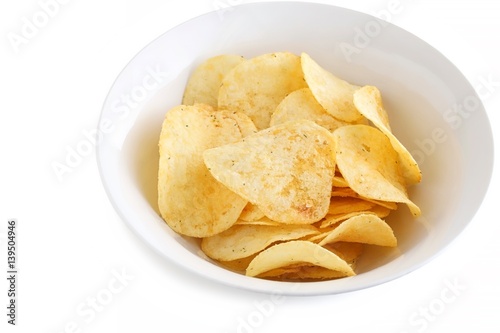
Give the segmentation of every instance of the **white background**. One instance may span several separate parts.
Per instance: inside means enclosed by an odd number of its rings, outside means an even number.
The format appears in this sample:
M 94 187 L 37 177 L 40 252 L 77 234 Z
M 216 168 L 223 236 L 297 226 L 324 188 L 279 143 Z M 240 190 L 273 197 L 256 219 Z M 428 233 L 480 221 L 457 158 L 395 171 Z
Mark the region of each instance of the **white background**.
M 98 173 L 94 151 L 60 181 L 50 165 L 55 161 L 64 161 L 68 148 L 85 139 L 84 133 L 96 127 L 104 99 L 115 78 L 131 58 L 152 40 L 171 28 L 193 17 L 219 8 L 258 1 L 232 0 L 161 1 L 157 0 L 64 0 L 48 22 L 22 44 L 15 46 L 8 40 L 9 33 L 20 34 L 25 19 L 31 20 L 49 0 L 25 0 L 21 1 L 2 1 L 0 8 L 0 107 L 1 163 L 0 240 L 1 244 L 0 331 L 56 333 L 65 332 L 309 332 L 451 332 L 455 331 L 498 332 L 500 328 L 500 285 L 498 281 L 500 246 L 500 221 L 498 217 L 498 168 L 483 204 L 470 225 L 446 251 L 426 266 L 392 282 L 365 290 L 341 295 L 274 299 L 269 295 L 241 291 L 204 280 L 161 258 L 131 232 L 116 214 L 105 193 Z M 390 18 L 392 22 L 427 41 L 455 63 L 474 86 L 489 76 L 492 82 L 490 94 L 483 100 L 498 141 L 500 96 L 499 36 L 500 32 L 500 1 L 435 1 L 399 0 L 404 10 Z M 6 236 L 7 219 L 18 220 L 19 264 L 17 326 L 7 325 Z M 373 14 L 389 7 L 390 0 L 360 1 L 315 0 Z M 92 299 L 104 301 L 92 308 Z

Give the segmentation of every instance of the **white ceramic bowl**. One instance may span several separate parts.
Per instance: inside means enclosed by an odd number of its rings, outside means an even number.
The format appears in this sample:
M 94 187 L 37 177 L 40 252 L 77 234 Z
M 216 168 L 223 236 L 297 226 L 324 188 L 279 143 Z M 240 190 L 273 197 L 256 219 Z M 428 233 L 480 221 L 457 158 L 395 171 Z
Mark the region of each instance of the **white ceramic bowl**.
M 362 289 L 389 281 L 410 272 L 429 261 L 463 231 L 479 207 L 487 189 L 492 171 L 493 149 L 491 130 L 484 108 L 474 90 L 457 68 L 442 55 L 423 41 L 398 27 L 362 13 L 326 5 L 282 2 L 241 5 L 197 17 L 163 34 L 138 53 L 120 74 L 110 91 L 103 108 L 100 128 L 103 135 L 98 148 L 98 162 L 103 182 L 112 203 L 121 217 L 137 235 L 165 258 L 205 277 L 231 286 L 257 291 L 296 295 L 332 294 Z M 184 87 L 191 70 L 207 57 L 230 52 L 248 57 L 276 51 L 307 52 L 320 64 L 346 80 L 359 85 L 375 85 L 381 90 L 394 132 L 409 149 L 421 166 L 424 181 L 410 191 L 412 199 L 423 209 L 422 217 L 414 220 L 403 206 L 388 221 L 394 229 L 399 242 L 398 249 L 371 248 L 359 263 L 357 276 L 324 282 L 288 283 L 246 277 L 218 267 L 201 253 L 196 242 L 181 237 L 172 231 L 158 215 L 156 189 L 158 156 L 157 143 L 163 117 L 168 109 L 180 103 Z

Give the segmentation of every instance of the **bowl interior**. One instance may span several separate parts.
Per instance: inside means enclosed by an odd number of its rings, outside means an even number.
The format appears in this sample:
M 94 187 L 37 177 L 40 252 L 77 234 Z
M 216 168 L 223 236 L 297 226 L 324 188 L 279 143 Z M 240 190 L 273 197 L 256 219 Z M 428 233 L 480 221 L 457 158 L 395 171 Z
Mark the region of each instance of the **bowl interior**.
M 436 255 L 465 228 L 477 210 L 487 189 L 492 169 L 493 153 L 491 129 L 483 107 L 474 90 L 461 73 L 442 55 L 423 41 L 396 26 L 361 13 L 326 5 L 282 2 L 243 5 L 197 17 L 160 36 L 137 54 L 118 77 L 105 102 L 100 123 L 103 136 L 98 148 L 98 161 L 103 183 L 116 210 L 127 224 L 159 253 L 185 267 L 209 278 L 234 286 L 259 291 L 300 295 L 329 294 L 361 289 L 388 281 L 414 270 Z M 375 85 L 380 89 L 396 136 L 405 144 L 420 165 L 423 176 L 423 182 L 411 188 L 410 197 L 422 208 L 423 216 L 414 220 L 403 206 L 388 219 L 398 239 L 399 246 L 395 249 L 371 247 L 359 262 L 357 276 L 339 280 L 298 284 L 268 281 L 245 277 L 216 266 L 200 252 L 197 242 L 174 234 L 158 215 L 156 187 L 158 164 L 158 139 L 164 114 L 172 107 L 180 103 L 184 87 L 191 71 L 203 60 L 214 55 L 229 53 L 250 57 L 275 51 L 307 52 L 320 64 L 341 78 L 358 85 Z

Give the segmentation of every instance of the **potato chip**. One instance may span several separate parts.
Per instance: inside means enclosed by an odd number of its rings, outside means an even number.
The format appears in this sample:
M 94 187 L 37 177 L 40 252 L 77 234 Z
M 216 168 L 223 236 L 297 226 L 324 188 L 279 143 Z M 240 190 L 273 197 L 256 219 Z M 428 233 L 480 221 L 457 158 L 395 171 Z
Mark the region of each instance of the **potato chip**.
M 330 269 L 305 263 L 293 264 L 289 266 L 268 271 L 259 275 L 259 277 L 278 279 L 282 281 L 310 281 L 325 280 L 344 277 L 345 275 L 343 272 L 330 270 Z M 338 242 L 337 243 L 324 245 L 324 247 L 338 256 L 345 261 L 354 269 L 356 265 L 356 262 L 363 252 L 364 246 L 360 243 Z
M 324 238 L 330 234 L 330 232 L 337 226 L 334 226 L 330 227 L 326 227 L 324 228 L 322 227 L 318 229 L 320 233 L 309 237 L 306 237 L 305 240 L 316 243 L 318 243 L 324 239 Z
M 206 149 L 241 140 L 242 134 L 237 123 L 234 119 L 231 112 L 214 111 L 210 106 L 197 104 L 193 106 L 177 106 L 167 112 L 163 124 L 159 142 L 159 148 L 158 203 L 161 215 L 168 225 L 175 231 L 181 234 L 196 237 L 204 237 L 213 235 L 227 229 L 236 222 L 247 201 L 236 194 L 215 180 L 206 167 L 203 160 L 202 154 Z
M 359 211 L 368 210 L 374 206 L 375 206 L 375 203 L 356 198 L 348 197 L 333 197 L 331 200 L 328 212 L 328 214 L 334 215 L 337 214 L 342 214 Z
M 332 131 L 341 126 L 349 124 L 336 119 L 332 116 L 316 101 L 309 88 L 304 88 L 295 91 L 286 96 L 279 104 L 271 117 L 270 126 L 277 125 L 292 120 L 296 120 L 305 119 L 313 121 L 319 125 L 331 131 Z
M 354 93 L 354 103 L 360 113 L 364 115 L 368 119 L 388 137 L 393 147 L 399 155 L 399 162 L 406 184 L 411 185 L 421 182 L 421 172 L 416 162 L 410 153 L 391 131 L 387 113 L 383 106 L 382 99 L 380 92 L 375 86 L 366 86 L 361 88 Z
M 303 77 L 300 60 L 298 56 L 288 52 L 278 52 L 258 56 L 241 63 L 228 73 L 223 80 L 219 90 L 218 99 L 218 105 L 219 109 L 225 109 L 242 112 L 248 115 L 259 130 L 269 127 L 271 116 L 280 102 L 290 93 L 298 89 L 306 87 Z
M 331 196 L 334 197 L 346 197 L 359 198 L 366 201 L 371 202 L 377 205 L 385 207 L 391 210 L 395 210 L 398 208 L 396 203 L 395 202 L 391 202 L 372 199 L 365 197 L 364 197 L 360 195 L 350 188 L 349 189 L 348 185 L 345 187 L 340 187 L 342 188 L 335 187 L 332 189 Z
M 341 176 L 336 176 L 338 175 L 334 176 L 333 181 L 332 183 L 334 187 L 348 187 L 348 185 L 344 178 Z
M 218 96 L 219 88 L 223 79 L 228 72 L 236 66 L 246 60 L 243 57 L 238 55 L 225 54 L 213 57 L 206 60 L 195 69 L 190 76 L 186 85 L 182 101 L 182 104 L 187 105 L 191 105 L 199 103 L 207 104 L 215 108 L 218 106 Z
M 299 265 L 292 265 L 284 268 L 280 268 L 263 273 L 259 277 L 273 278 L 282 281 L 310 281 L 327 280 L 345 277 L 344 273 L 338 271 L 334 271 L 323 267 L 306 264 Z M 356 261 L 361 255 L 364 248 L 363 244 L 359 243 L 338 242 L 333 244 L 328 244 L 324 246 L 325 248 L 339 256 L 343 260 L 347 262 L 353 269 L 356 267 Z
M 293 267 L 280 268 L 269 271 L 258 276 L 261 278 L 265 278 L 277 280 L 281 281 L 300 282 L 315 281 L 328 280 L 340 278 L 347 276 L 345 273 L 338 271 L 331 270 L 320 266 L 316 266 L 312 265 L 302 264 L 303 265 L 291 266 Z
M 363 118 L 354 105 L 353 100 L 353 95 L 358 86 L 353 85 L 346 81 L 342 80 L 323 68 L 318 64 L 306 53 L 301 53 L 301 59 L 302 69 L 308 86 L 317 101 L 327 112 L 337 119 L 346 122 L 353 122 L 358 121 Z
M 354 212 L 331 215 L 328 215 L 321 221 L 320 228 L 324 228 L 332 226 L 360 214 L 373 214 L 380 218 L 386 217 L 391 213 L 391 209 L 382 206 L 376 205 L 369 210 Z
M 393 231 L 387 223 L 373 214 L 360 214 L 349 219 L 343 222 L 339 225 L 327 236 L 318 244 L 323 245 L 340 241 L 347 242 L 352 242 L 384 246 L 393 247 L 397 246 L 397 241 Z
M 227 115 L 235 120 L 237 125 L 238 126 L 243 138 L 250 135 L 257 133 L 258 131 L 255 125 L 251 119 L 245 114 L 240 112 L 226 112 Z
M 405 182 L 401 174 L 398 157 L 389 140 L 381 131 L 373 127 L 365 125 L 351 125 L 338 128 L 333 134 L 336 142 L 336 151 L 337 165 L 342 174 L 349 185 L 355 192 L 365 197 L 377 200 L 405 203 L 415 217 L 421 214 L 419 207 L 412 202 L 408 197 L 405 186 Z
M 340 242 L 331 243 L 322 245 L 327 249 L 335 253 L 342 259 L 347 262 L 350 266 L 354 268 L 356 264 L 357 259 L 361 256 L 364 250 L 364 246 L 362 243 L 346 242 L 338 241 Z
M 334 253 L 314 243 L 308 241 L 297 240 L 282 243 L 272 246 L 261 252 L 251 261 L 246 271 L 246 276 L 257 276 L 268 271 L 279 268 L 286 267 L 293 264 L 310 264 L 326 268 L 332 271 L 341 272 L 340 276 L 351 276 L 356 274 L 348 264 Z
M 242 258 L 233 260 L 231 261 L 217 261 L 220 265 L 232 271 L 244 274 L 250 262 L 254 259 L 257 254 L 254 254 L 247 257 Z
M 380 91 L 376 87 L 372 86 L 364 86 L 354 92 L 353 96 L 353 100 L 354 104 L 360 113 L 368 119 L 378 128 L 382 130 L 382 128 L 388 131 L 388 132 L 392 132 L 390 125 L 389 118 L 387 112 L 383 106 L 382 99 Z
M 288 277 L 293 274 L 299 272 L 301 269 L 305 264 L 295 264 L 297 265 L 293 265 L 285 267 L 276 268 L 260 274 L 259 277 L 260 278 L 272 279 L 281 281 L 285 281 L 289 279 Z
M 240 220 L 247 221 L 256 221 L 262 219 L 265 215 L 257 206 L 249 202 L 245 207 L 242 212 L 239 218 Z
M 289 122 L 269 128 L 247 137 L 240 142 L 206 150 L 203 155 L 207 166 L 216 179 L 233 191 L 254 204 L 269 218 L 279 222 L 291 224 L 306 224 L 318 221 L 326 215 L 330 202 L 330 196 L 335 168 L 334 144 L 332 134 L 327 130 L 311 121 L 301 120 Z
M 293 225 L 270 226 L 260 225 L 236 225 L 223 232 L 213 236 L 204 238 L 201 243 L 201 249 L 209 257 L 217 260 L 230 261 L 246 257 L 259 252 L 275 242 L 299 239 L 314 234 L 318 233 L 315 227 L 308 225 L 297 226 Z
M 309 281 L 326 280 L 344 277 L 344 273 L 337 271 L 333 271 L 324 267 L 305 264 L 299 265 L 292 265 L 284 268 L 280 268 L 263 273 L 258 277 L 270 277 L 279 278 L 279 280 L 292 281 Z M 333 244 L 328 244 L 324 247 L 338 256 L 345 261 L 354 269 L 356 266 L 356 262 L 363 252 L 364 246 L 360 243 L 338 242 Z
M 270 219 L 266 217 L 264 217 L 258 220 L 246 221 L 241 219 L 237 219 L 239 220 L 233 225 L 254 225 L 273 226 L 282 226 L 283 224 L 284 223 L 277 222 Z

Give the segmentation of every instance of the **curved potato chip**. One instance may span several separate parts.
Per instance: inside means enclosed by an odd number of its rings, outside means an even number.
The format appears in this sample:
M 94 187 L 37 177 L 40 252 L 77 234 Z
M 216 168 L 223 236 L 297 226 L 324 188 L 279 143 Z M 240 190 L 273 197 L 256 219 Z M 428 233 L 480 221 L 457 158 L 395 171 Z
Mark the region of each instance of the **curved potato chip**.
M 204 253 L 211 258 L 224 261 L 230 261 L 246 257 L 259 252 L 275 242 L 299 239 L 303 237 L 318 233 L 315 227 L 308 225 L 297 226 L 293 225 L 270 226 L 260 225 L 236 225 L 223 232 L 210 237 L 204 238 L 201 243 L 201 248 Z
M 365 125 L 350 125 L 341 127 L 333 132 L 336 144 L 336 151 L 337 165 L 342 174 L 352 190 L 364 197 L 371 199 L 393 202 L 405 203 L 415 217 L 421 214 L 419 207 L 412 202 L 408 197 L 399 165 L 398 155 L 392 146 L 390 140 L 379 130 L 373 127 Z
M 379 129 L 383 128 L 389 132 L 392 132 L 390 125 L 389 118 L 387 113 L 383 106 L 382 99 L 380 92 L 377 87 L 371 86 L 363 86 L 356 91 L 353 95 L 353 100 L 354 104 L 360 113 L 372 122 Z
M 350 266 L 354 268 L 357 260 L 362 254 L 364 250 L 364 245 L 361 243 L 348 242 L 344 242 L 340 241 L 341 242 L 337 242 L 324 245 L 325 248 L 335 253 L 342 259 L 347 262 Z
M 331 131 L 332 131 L 341 126 L 349 124 L 336 119 L 332 116 L 316 101 L 309 88 L 304 88 L 295 91 L 286 96 L 279 104 L 271 117 L 270 126 L 277 125 L 292 120 L 296 120 L 305 119 L 313 121 L 319 125 Z
M 172 229 L 180 234 L 196 237 L 204 237 L 213 235 L 229 228 L 236 222 L 247 201 L 222 185 L 211 175 L 204 164 L 202 154 L 206 149 L 241 140 L 242 134 L 231 112 L 215 111 L 209 106 L 201 104 L 191 106 L 179 106 L 167 111 L 162 127 L 159 144 L 158 203 L 161 216 Z
M 399 160 L 405 181 L 407 185 L 412 185 L 420 182 L 422 177 L 421 172 L 416 161 L 410 153 L 391 131 L 387 113 L 383 106 L 382 99 L 380 92 L 375 86 L 364 86 L 356 91 L 354 94 L 354 103 L 360 113 L 364 115 L 368 119 L 388 137 L 393 147 L 399 155 Z
M 347 186 L 345 187 L 334 187 L 332 190 L 331 194 L 332 198 L 335 197 L 346 197 L 359 198 L 366 201 L 371 202 L 377 205 L 385 207 L 391 210 L 396 210 L 398 207 L 396 203 L 394 202 L 384 201 L 372 199 L 362 196 Z
M 218 106 L 218 94 L 221 83 L 226 74 L 236 66 L 246 60 L 242 56 L 226 54 L 224 55 L 220 55 L 207 59 L 194 70 L 190 76 L 186 85 L 182 101 L 182 104 L 187 105 L 192 105 L 198 103 L 202 103 L 207 104 L 215 108 Z
M 282 281 L 286 281 L 288 276 L 292 274 L 296 273 L 300 271 L 302 266 L 306 265 L 305 264 L 302 264 L 298 265 L 292 265 L 290 266 L 273 269 L 269 271 L 260 274 L 259 277 L 262 278 L 278 280 Z
M 307 281 L 313 281 L 328 280 L 345 277 L 345 273 L 328 269 L 320 266 L 316 266 L 312 265 L 302 264 L 303 265 L 283 268 L 280 268 L 263 273 L 258 277 L 263 278 L 276 280 L 283 281 L 298 281 L 302 282 Z
M 368 210 L 374 206 L 375 206 L 375 203 L 360 199 L 356 198 L 348 197 L 332 197 L 328 213 L 332 215 L 338 214 L 342 214 L 359 211 Z
M 301 62 L 305 80 L 308 86 L 318 103 L 330 114 L 339 120 L 347 122 L 353 122 L 358 121 L 363 118 L 354 105 L 353 100 L 353 95 L 357 87 L 337 77 L 317 64 L 307 53 L 301 53 Z
M 257 254 L 254 254 L 247 257 L 234 260 L 230 261 L 217 261 L 220 265 L 228 269 L 238 273 L 245 274 L 246 269 L 251 261 L 254 259 Z
M 288 52 L 278 52 L 258 56 L 250 59 L 238 65 L 225 76 L 220 87 L 218 97 L 218 105 L 219 109 L 225 109 L 242 112 L 248 115 L 256 125 L 257 129 L 261 130 L 269 127 L 271 116 L 279 103 L 291 92 L 306 86 L 303 77 L 300 61 L 300 57 Z
M 247 137 L 240 142 L 206 150 L 203 155 L 205 163 L 214 177 L 223 184 L 233 191 L 254 204 L 269 218 L 279 222 L 291 224 L 304 224 L 316 222 L 326 215 L 330 202 L 330 196 L 335 168 L 334 144 L 332 135 L 329 131 L 313 122 L 305 120 L 301 120 L 278 125 L 261 131 L 256 134 Z
M 247 221 L 240 219 L 233 225 L 253 225 L 272 226 L 281 226 L 285 224 L 278 222 L 277 222 L 270 219 L 266 217 L 264 217 L 258 220 L 248 221 Z
M 250 135 L 257 133 L 258 130 L 253 122 L 245 113 L 239 112 L 231 112 L 225 111 L 225 114 L 232 118 L 236 121 L 237 125 L 238 126 L 243 138 Z M 225 110 L 221 110 L 219 111 L 223 111 Z
M 339 271 L 341 276 L 353 276 L 355 273 L 348 263 L 341 259 L 339 256 L 317 244 L 307 241 L 296 240 L 278 244 L 270 247 L 257 255 L 250 263 L 246 271 L 246 276 L 257 276 L 271 270 L 288 266 L 294 264 L 301 264 L 305 263 L 326 268 L 332 271 Z
M 321 223 L 320 228 L 326 228 L 334 225 L 338 223 L 360 214 L 373 214 L 381 218 L 387 217 L 391 211 L 390 209 L 379 205 L 377 205 L 370 209 L 370 210 L 339 214 L 331 215 L 327 215 Z
M 247 221 L 256 221 L 262 219 L 265 215 L 257 206 L 249 202 L 245 207 L 242 212 L 239 218 L 240 220 Z
M 334 187 L 348 187 L 348 185 L 344 178 L 341 176 L 334 176 L 333 181 L 332 183 Z
M 258 277 L 274 278 L 278 278 L 283 281 L 293 281 L 297 280 L 302 281 L 311 281 L 324 280 L 345 277 L 344 273 L 337 271 L 333 271 L 324 267 L 305 264 L 300 265 L 293 265 L 283 268 L 275 269 L 262 274 Z M 357 260 L 363 252 L 364 246 L 360 243 L 339 242 L 332 244 L 328 244 L 324 247 L 333 252 L 346 262 L 354 269 Z
M 305 239 L 311 242 L 318 243 L 324 239 L 336 226 L 332 226 L 334 227 L 322 227 L 319 229 L 320 233 L 316 235 L 314 235 Z
M 330 232 L 318 245 L 324 245 L 336 242 L 351 242 L 369 244 L 383 246 L 393 247 L 397 246 L 397 240 L 394 235 L 393 231 L 387 223 L 373 214 L 361 214 L 348 219 L 343 222 Z

